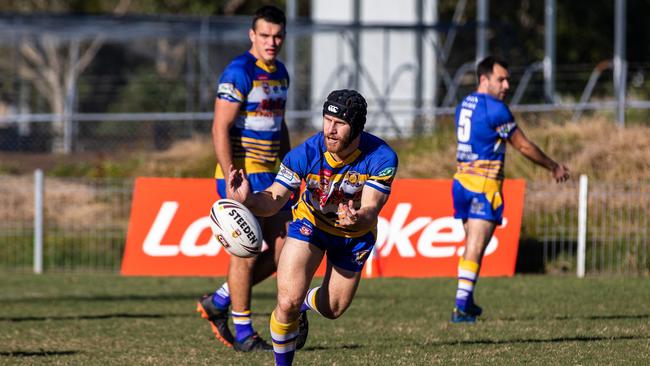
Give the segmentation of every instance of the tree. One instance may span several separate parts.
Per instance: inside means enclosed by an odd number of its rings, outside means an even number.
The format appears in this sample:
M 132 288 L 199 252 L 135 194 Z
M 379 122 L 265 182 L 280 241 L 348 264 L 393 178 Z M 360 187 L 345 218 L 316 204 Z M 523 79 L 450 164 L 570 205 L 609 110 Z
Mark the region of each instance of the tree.
M 79 76 L 91 62 L 104 42 L 103 37 L 98 37 L 86 42 L 76 39 L 63 41 L 51 35 L 45 34 L 37 39 L 29 39 L 25 38 L 20 41 L 19 50 L 25 61 L 20 64 L 19 71 L 20 76 L 32 82 L 42 96 L 48 101 L 52 113 L 56 116 L 53 121 L 53 131 L 55 138 L 54 150 L 66 153 L 72 152 L 74 148 L 72 112 L 75 104 L 75 88 Z M 131 0 L 120 0 L 112 12 L 116 15 L 123 15 L 129 8 Z

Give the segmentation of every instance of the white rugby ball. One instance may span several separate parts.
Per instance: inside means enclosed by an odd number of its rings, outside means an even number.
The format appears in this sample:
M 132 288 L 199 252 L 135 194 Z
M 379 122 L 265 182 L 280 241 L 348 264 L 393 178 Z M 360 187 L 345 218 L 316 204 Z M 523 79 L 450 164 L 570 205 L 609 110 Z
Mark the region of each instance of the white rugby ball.
M 260 226 L 256 218 L 249 209 L 242 204 L 236 201 L 228 199 L 220 199 L 215 202 L 212 207 L 210 213 L 210 225 L 216 240 L 231 254 L 236 256 L 245 258 L 255 256 L 261 252 L 263 240 Z

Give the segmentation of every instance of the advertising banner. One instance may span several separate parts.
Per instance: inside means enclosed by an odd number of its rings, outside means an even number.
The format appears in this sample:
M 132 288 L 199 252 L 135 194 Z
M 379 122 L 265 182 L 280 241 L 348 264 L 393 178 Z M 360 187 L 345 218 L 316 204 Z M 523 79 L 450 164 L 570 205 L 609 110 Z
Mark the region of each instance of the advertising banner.
M 168 276 L 225 276 L 228 268 L 229 255 L 211 234 L 208 215 L 211 206 L 219 198 L 213 179 L 138 178 L 135 184 L 126 246 L 121 271 L 123 275 Z M 464 229 L 461 221 L 454 219 L 451 195 L 451 180 L 399 179 L 394 182 L 390 198 L 380 214 L 377 241 L 373 252 L 364 269 L 364 277 L 409 277 L 456 276 L 458 260 L 464 249 Z M 510 276 L 514 274 L 523 208 L 525 180 L 506 180 L 504 184 L 505 209 L 503 224 L 498 226 L 486 251 L 481 270 L 481 276 Z M 324 274 L 322 265 L 317 274 Z

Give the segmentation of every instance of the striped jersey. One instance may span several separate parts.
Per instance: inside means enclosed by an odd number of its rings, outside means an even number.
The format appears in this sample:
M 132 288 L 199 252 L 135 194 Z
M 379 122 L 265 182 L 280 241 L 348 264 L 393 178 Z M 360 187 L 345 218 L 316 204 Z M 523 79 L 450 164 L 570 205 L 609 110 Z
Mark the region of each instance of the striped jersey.
M 268 66 L 262 61 L 255 58 L 250 52 L 246 52 L 233 60 L 225 69 L 219 80 L 217 90 L 217 98 L 241 104 L 239 114 L 229 132 L 233 155 L 233 163 L 236 168 L 244 168 L 248 174 L 276 172 L 279 166 L 279 156 L 281 133 L 281 126 L 283 121 L 289 83 L 289 75 L 284 65 L 276 60 L 274 66 Z M 215 175 L 218 179 L 224 176 L 218 165 Z
M 306 219 L 316 227 L 330 234 L 345 237 L 359 237 L 375 229 L 376 223 L 369 229 L 358 231 L 343 229 L 336 224 L 339 203 L 347 204 L 349 200 L 353 200 L 355 208 L 359 209 L 363 187 L 368 186 L 386 194 L 390 194 L 398 163 L 397 155 L 387 143 L 375 136 L 365 132 L 361 133 L 359 147 L 343 161 L 335 161 L 332 155 L 325 149 L 324 134 L 320 132 L 292 150 L 285 157 L 276 176 L 275 181 L 294 191 L 300 189 L 301 181 L 305 180 L 305 189 L 293 210 L 293 220 Z
M 504 178 L 504 165 L 507 140 L 517 128 L 514 117 L 505 103 L 487 94 L 475 92 L 467 96 L 456 108 L 455 117 L 457 136 L 457 170 L 454 176 L 465 188 L 477 192 L 483 192 L 487 186 L 500 186 Z

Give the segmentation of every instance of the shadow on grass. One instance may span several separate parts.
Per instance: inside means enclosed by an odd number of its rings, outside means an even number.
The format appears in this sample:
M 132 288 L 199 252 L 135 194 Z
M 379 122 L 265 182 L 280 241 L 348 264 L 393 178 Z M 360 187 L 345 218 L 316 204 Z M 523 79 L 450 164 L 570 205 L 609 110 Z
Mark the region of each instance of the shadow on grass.
M 0 317 L 0 321 L 18 322 L 31 321 L 67 320 L 90 320 L 113 319 L 117 318 L 132 319 L 162 319 L 169 318 L 195 316 L 195 314 L 187 312 L 189 313 L 173 314 L 134 314 L 124 313 L 106 314 L 86 315 L 64 316 L 36 316 L 14 317 Z
M 194 312 L 188 312 L 186 313 L 152 314 L 136 313 L 125 313 L 103 314 L 85 315 L 63 316 L 25 316 L 21 317 L 15 316 L 0 316 L 0 322 L 6 321 L 7 322 L 47 321 L 85 320 L 121 319 L 166 319 L 171 318 L 198 317 Z M 270 317 L 271 313 L 254 313 L 253 317 L 262 317 L 266 318 Z
M 37 301 L 47 302 L 52 301 L 68 302 L 72 301 L 95 302 L 148 301 L 146 300 L 157 301 L 177 301 L 190 300 L 195 301 L 200 298 L 201 293 L 181 294 L 177 293 L 175 294 L 149 294 L 143 295 L 135 294 L 113 295 L 66 295 L 47 297 L 36 297 L 38 296 L 12 298 L 0 300 L 0 304 L 7 303 L 19 303 Z M 276 299 L 276 294 L 273 292 L 260 292 L 254 292 L 255 299 Z
M 440 342 L 426 343 L 425 346 L 446 346 L 469 345 L 489 345 L 512 344 L 544 343 L 580 342 L 616 341 L 617 340 L 633 340 L 650 339 L 650 337 L 646 335 L 626 335 L 624 336 L 586 336 L 564 337 L 560 337 L 544 339 L 521 339 L 499 340 L 483 339 L 459 341 L 452 341 Z
M 299 352 L 310 351 L 333 350 L 343 350 L 358 349 L 362 348 L 360 345 L 356 344 L 340 344 L 342 345 L 328 347 L 322 346 L 318 346 L 306 347 L 300 350 Z
M 74 355 L 79 353 L 79 351 L 52 351 L 41 350 L 37 351 L 0 351 L 0 357 L 42 357 L 57 356 L 61 356 Z
M 521 321 L 544 320 L 575 320 L 579 319 L 584 320 L 613 320 L 636 319 L 650 319 L 650 314 L 616 314 L 612 315 L 604 315 L 582 316 L 558 316 L 546 318 L 547 317 L 515 317 L 493 318 L 489 320 L 504 321 Z

